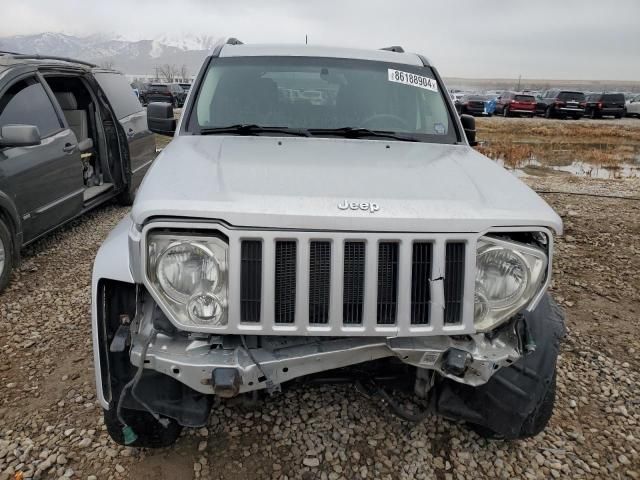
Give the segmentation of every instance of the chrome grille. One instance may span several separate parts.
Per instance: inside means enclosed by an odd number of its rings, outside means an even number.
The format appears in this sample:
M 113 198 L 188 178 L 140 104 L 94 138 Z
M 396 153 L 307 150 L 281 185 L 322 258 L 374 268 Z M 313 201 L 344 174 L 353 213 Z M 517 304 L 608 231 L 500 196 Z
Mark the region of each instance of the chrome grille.
M 377 303 L 377 323 L 386 325 L 395 323 L 396 319 L 397 305 L 398 271 L 398 244 L 395 242 L 381 242 L 378 247 L 378 280 Z
M 430 280 L 432 272 L 432 247 L 431 243 L 425 242 L 416 242 L 413 245 L 412 262 L 411 301 L 411 324 L 416 325 L 425 325 L 429 324 L 429 307 L 431 299 L 430 288 Z
M 309 278 L 309 324 L 324 324 L 328 323 L 329 317 L 330 288 L 331 260 L 331 243 L 328 241 L 310 241 Z
M 280 335 L 299 335 L 307 332 L 311 335 L 410 335 L 460 334 L 473 332 L 473 280 L 475 276 L 475 237 L 463 235 L 427 234 L 422 235 L 404 234 L 381 235 L 349 233 L 331 233 L 323 237 L 311 232 L 256 232 L 249 235 L 244 232 L 235 235 L 229 229 L 230 253 L 229 265 L 241 265 L 237 274 L 230 270 L 229 321 L 226 331 L 236 333 L 256 333 Z
M 362 320 L 364 299 L 365 262 L 365 243 L 361 241 L 347 241 L 344 245 L 343 315 L 343 320 L 344 324 L 361 324 Z
M 275 323 L 294 323 L 295 317 L 296 295 L 296 241 L 276 241 L 275 264 Z

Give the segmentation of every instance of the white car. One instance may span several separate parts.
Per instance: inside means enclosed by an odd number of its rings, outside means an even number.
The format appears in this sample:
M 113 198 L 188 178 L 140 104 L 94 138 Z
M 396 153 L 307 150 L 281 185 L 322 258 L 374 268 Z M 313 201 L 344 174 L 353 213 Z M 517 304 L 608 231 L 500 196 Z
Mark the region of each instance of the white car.
M 640 118 L 640 95 L 638 95 L 633 98 L 627 101 L 625 106 L 626 108 L 626 115 L 630 117 L 636 117 Z
M 108 431 L 117 443 L 158 448 L 176 441 L 182 427 L 206 426 L 214 398 L 265 392 L 276 395 L 291 380 L 321 375 L 326 380 L 341 377 L 384 399 L 394 413 L 413 422 L 431 413 L 466 422 L 484 436 L 517 439 L 542 432 L 551 415 L 555 396 L 556 361 L 564 327 L 563 315 L 546 291 L 551 279 L 554 235 L 562 232 L 562 219 L 524 183 L 475 149 L 475 118 L 458 114 L 436 69 L 422 56 L 399 49 L 365 50 L 300 46 L 244 45 L 234 39 L 218 45 L 204 63 L 177 124 L 169 103 L 150 103 L 147 110 L 149 129 L 175 137 L 156 159 L 139 190 L 132 212 L 115 229 L 98 252 L 93 273 L 92 321 L 97 392 Z M 389 383 L 427 401 L 428 408 L 418 416 L 396 400 Z M 321 105 L 296 101 L 278 91 L 337 91 Z

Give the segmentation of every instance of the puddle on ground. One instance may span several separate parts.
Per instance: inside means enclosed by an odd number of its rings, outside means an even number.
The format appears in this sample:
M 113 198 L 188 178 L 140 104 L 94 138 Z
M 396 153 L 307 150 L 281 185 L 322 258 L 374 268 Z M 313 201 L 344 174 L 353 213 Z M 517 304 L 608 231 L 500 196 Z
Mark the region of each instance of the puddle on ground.
M 551 165 L 541 162 L 534 157 L 520 161 L 515 167 L 506 163 L 501 159 L 493 159 L 499 164 L 519 177 L 534 176 L 561 175 L 574 175 L 580 177 L 587 177 L 601 179 L 611 179 L 640 178 L 640 160 L 636 163 L 620 163 L 616 165 L 599 165 L 592 163 L 581 161 L 574 161 L 565 165 Z

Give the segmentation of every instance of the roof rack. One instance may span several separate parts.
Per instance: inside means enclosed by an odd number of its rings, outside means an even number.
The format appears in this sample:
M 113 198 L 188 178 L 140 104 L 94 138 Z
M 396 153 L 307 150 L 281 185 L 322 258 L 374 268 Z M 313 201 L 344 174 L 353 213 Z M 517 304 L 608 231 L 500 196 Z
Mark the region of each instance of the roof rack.
M 401 53 L 405 53 L 405 51 L 402 46 L 396 45 L 395 46 L 391 46 L 382 48 L 379 50 L 392 51 L 390 52 Z
M 0 50 L 0 55 L 20 55 L 17 52 L 3 51 Z
M 10 54 L 13 58 L 18 59 L 48 60 L 62 61 L 72 63 L 80 64 L 85 65 L 91 67 L 98 67 L 98 65 L 86 61 L 74 59 L 66 57 L 45 55 L 33 54 Z

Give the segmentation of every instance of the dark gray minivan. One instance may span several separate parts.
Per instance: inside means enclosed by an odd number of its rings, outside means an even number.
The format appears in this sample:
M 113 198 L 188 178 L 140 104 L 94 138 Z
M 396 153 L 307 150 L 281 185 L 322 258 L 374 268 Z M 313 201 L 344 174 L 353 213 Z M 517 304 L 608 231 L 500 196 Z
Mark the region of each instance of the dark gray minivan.
M 124 76 L 119 72 L 76 60 L 53 57 L 0 53 L 0 292 L 8 285 L 11 268 L 18 259 L 21 248 L 70 220 L 115 197 L 121 204 L 131 204 L 136 190 L 155 155 L 155 136 L 148 130 L 146 114 Z

